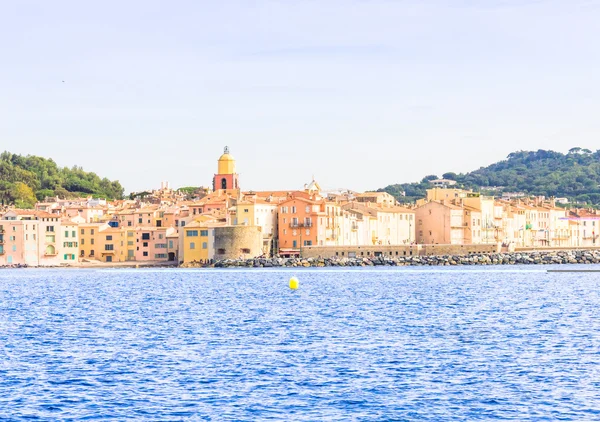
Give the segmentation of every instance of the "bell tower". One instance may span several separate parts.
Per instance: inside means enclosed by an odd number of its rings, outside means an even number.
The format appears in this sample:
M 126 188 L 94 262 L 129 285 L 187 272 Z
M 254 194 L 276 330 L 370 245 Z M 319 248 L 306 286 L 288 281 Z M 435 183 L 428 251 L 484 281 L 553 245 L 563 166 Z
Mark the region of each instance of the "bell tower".
M 218 172 L 214 175 L 213 182 L 213 191 L 222 190 L 239 190 L 239 175 L 237 174 L 235 169 L 236 165 L 235 159 L 229 154 L 229 147 L 225 146 L 224 151 L 218 161 Z

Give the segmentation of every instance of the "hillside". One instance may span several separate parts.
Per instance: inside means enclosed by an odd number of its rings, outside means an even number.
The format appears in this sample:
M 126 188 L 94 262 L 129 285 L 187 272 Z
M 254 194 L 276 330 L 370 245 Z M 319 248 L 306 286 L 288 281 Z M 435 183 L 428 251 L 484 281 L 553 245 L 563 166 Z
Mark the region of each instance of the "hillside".
M 37 200 L 42 200 L 47 196 L 58 196 L 62 198 L 70 198 L 91 196 L 112 199 L 120 199 L 123 195 L 123 188 L 118 181 L 111 181 L 106 178 L 102 178 L 91 172 L 86 172 L 80 167 L 58 167 L 53 160 L 30 155 L 24 156 L 3 152 L 0 156 L 0 198 L 4 206 L 12 204 L 22 208 L 31 208 Z
M 508 155 L 507 159 L 465 174 L 445 173 L 442 178 L 453 180 L 457 182 L 456 186 L 499 196 L 504 192 L 523 192 L 529 195 L 542 195 L 548 197 L 566 197 L 573 201 L 594 205 L 600 205 L 600 150 L 593 152 L 587 149 L 573 148 L 566 154 L 546 150 L 514 152 Z M 395 196 L 400 202 L 412 202 L 416 199 L 425 197 L 425 190 L 432 187 L 429 181 L 439 177 L 433 175 L 424 177 L 420 182 L 390 185 L 378 190 L 387 192 Z M 407 196 L 401 196 L 403 191 Z

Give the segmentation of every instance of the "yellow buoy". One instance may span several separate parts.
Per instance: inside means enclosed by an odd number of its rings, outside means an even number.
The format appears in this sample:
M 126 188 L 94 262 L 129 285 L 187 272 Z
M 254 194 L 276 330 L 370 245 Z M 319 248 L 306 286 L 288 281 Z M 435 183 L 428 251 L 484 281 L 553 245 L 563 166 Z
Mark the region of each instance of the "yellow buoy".
M 289 288 L 293 290 L 298 289 L 299 285 L 299 280 L 295 277 L 291 277 L 289 281 Z

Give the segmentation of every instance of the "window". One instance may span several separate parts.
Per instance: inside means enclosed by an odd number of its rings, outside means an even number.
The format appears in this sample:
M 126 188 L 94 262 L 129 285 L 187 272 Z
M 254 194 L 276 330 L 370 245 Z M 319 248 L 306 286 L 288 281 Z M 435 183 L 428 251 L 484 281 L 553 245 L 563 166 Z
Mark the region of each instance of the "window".
M 173 240 L 169 240 L 169 241 L 168 245 L 169 243 L 169 248 L 171 248 L 172 250 L 173 246 Z
M 147 257 L 148 256 L 148 252 L 146 251 L 144 251 L 143 254 L 144 257 Z
M 310 235 L 310 230 L 308 229 L 306 229 L 306 233 L 305 231 L 306 235 Z
M 130 221 L 128 221 L 127 224 L 127 226 L 131 227 L 132 226 L 132 222 Z
M 128 246 L 133 246 L 134 244 L 134 242 L 132 241 L 128 241 Z
M 194 242 L 190 242 L 190 250 L 194 250 L 195 248 L 195 244 Z
M 249 211 L 249 209 L 244 209 L 244 213 L 248 213 Z
M 202 249 L 207 249 L 207 242 L 203 242 L 202 245 Z
M 94 242 L 94 238 L 91 239 L 91 243 L 93 246 Z
M 167 244 L 165 243 L 158 243 L 154 246 L 159 249 L 165 248 L 165 249 L 167 248 Z
M 312 241 L 310 240 L 305 240 L 304 242 L 304 246 L 312 246 Z
M 46 228 L 46 232 L 54 232 L 54 226 L 47 226 Z
M 186 236 L 189 237 L 198 237 L 198 230 L 187 230 L 186 232 Z
M 208 235 L 208 230 L 201 230 L 200 232 L 200 236 L 205 237 L 209 236 Z
M 287 206 L 283 206 L 281 209 L 281 213 L 285 214 L 286 213 L 288 212 L 288 208 Z
M 283 234 L 286 235 L 287 234 L 287 230 L 285 229 L 283 229 Z
M 90 256 L 94 256 L 95 255 L 94 250 L 91 250 L 90 252 Z
M 224 249 L 218 249 L 217 253 L 223 255 L 221 254 L 225 254 L 226 250 Z
M 112 241 L 112 235 L 107 235 L 106 238 L 107 241 Z
M 141 224 L 142 224 L 143 221 L 142 218 L 138 218 L 138 223 Z
M 105 250 L 107 251 L 111 251 L 114 250 L 114 245 L 112 244 L 106 244 L 105 246 Z
M 308 213 L 310 212 L 310 206 L 307 205 L 305 208 L 305 212 Z
M 91 235 L 94 235 L 95 232 L 94 229 L 91 229 Z
M 163 259 L 167 257 L 167 255 L 165 254 L 155 254 L 155 258 L 158 259 Z
M 297 207 L 293 206 L 291 208 L 291 213 L 294 214 L 296 213 L 296 208 Z
M 76 237 L 76 232 L 74 229 L 72 232 L 72 237 Z
M 143 242 L 143 247 L 148 247 L 148 242 Z
M 65 238 L 68 238 L 69 236 L 69 231 L 65 231 Z
M 164 235 L 163 234 L 159 234 L 158 237 L 159 239 L 163 239 Z

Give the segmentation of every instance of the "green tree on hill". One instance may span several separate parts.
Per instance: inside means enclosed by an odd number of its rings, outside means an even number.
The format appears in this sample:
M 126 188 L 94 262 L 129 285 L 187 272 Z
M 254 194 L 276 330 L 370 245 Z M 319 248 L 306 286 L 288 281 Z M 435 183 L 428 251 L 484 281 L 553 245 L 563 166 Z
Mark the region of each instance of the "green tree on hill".
M 6 151 L 0 154 L 0 198 L 4 204 L 13 204 L 22 208 L 32 207 L 37 200 L 42 200 L 47 196 L 58 196 L 62 198 L 73 198 L 91 196 L 112 199 L 121 199 L 123 195 L 123 188 L 118 181 L 111 181 L 106 178 L 101 178 L 95 173 L 86 172 L 80 167 L 75 166 L 71 168 L 59 167 L 53 160 L 30 155 L 24 156 L 10 153 Z
M 523 192 L 530 195 L 542 195 L 548 197 L 565 197 L 595 206 L 600 205 L 600 150 L 593 152 L 587 149 L 576 147 L 570 149 L 567 154 L 548 150 L 528 151 L 518 151 L 508 154 L 507 159 L 465 174 L 444 173 L 444 178 L 451 179 L 457 182 L 457 187 L 468 188 L 478 191 L 485 191 L 491 188 L 498 194 L 505 192 Z M 432 176 L 427 176 L 419 182 L 391 185 L 378 190 L 388 192 L 396 197 L 400 202 L 412 202 L 416 199 L 425 196 L 425 190 L 432 187 L 428 180 Z M 400 196 L 398 192 L 406 192 L 406 196 Z

